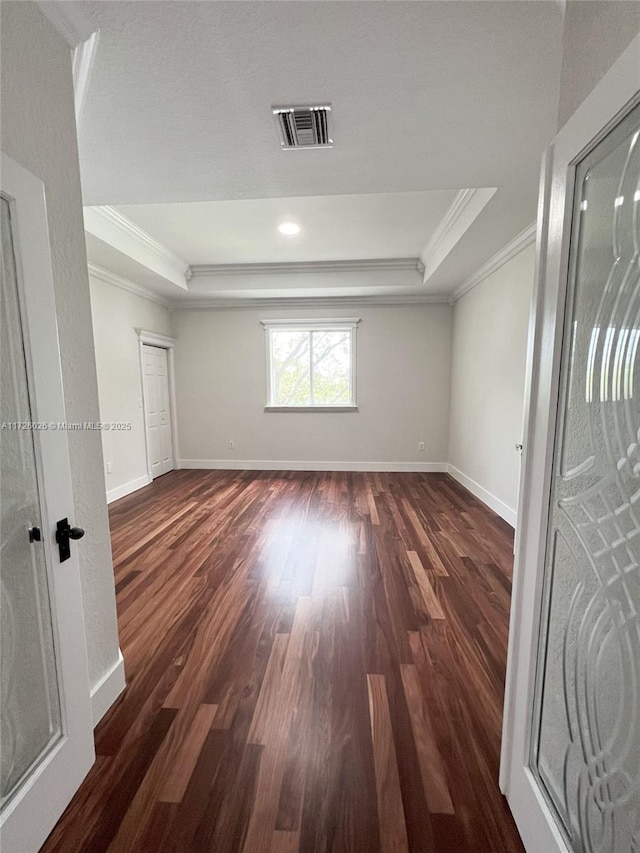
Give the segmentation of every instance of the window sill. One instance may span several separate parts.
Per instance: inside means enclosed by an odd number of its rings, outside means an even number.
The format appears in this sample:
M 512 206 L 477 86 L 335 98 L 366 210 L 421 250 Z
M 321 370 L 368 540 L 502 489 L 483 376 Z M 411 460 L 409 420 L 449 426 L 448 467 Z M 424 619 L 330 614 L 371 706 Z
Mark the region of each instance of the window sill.
M 263 411 L 273 413 L 343 413 L 358 412 L 358 406 L 265 406 Z

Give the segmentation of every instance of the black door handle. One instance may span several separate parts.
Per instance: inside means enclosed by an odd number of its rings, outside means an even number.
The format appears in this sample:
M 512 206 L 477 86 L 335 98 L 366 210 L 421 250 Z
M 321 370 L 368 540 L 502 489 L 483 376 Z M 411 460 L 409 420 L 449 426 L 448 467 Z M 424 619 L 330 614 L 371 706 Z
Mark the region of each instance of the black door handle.
M 57 521 L 56 532 L 56 541 L 59 547 L 59 551 L 60 563 L 69 559 L 71 555 L 70 548 L 70 539 L 79 540 L 85 535 L 84 529 L 80 527 L 71 527 L 67 518 Z

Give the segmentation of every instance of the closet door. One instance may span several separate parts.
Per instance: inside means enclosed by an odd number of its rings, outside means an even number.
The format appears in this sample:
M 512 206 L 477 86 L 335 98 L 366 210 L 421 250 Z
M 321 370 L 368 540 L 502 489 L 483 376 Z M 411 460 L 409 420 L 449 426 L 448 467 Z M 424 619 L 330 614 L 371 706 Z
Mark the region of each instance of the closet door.
M 145 344 L 143 348 L 144 393 L 147 436 L 147 448 L 152 478 L 161 476 L 174 468 L 171 425 L 167 351 L 162 348 Z

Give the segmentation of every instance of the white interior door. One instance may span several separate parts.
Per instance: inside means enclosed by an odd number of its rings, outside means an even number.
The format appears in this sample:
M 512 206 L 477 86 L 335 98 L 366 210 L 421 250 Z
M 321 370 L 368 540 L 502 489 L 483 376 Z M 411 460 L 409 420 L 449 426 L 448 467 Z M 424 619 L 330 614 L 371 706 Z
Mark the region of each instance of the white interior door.
M 640 103 L 639 37 L 558 136 L 547 159 L 543 219 L 540 227 L 537 314 L 521 500 L 522 526 L 515 568 L 501 775 L 501 783 L 529 853 L 637 853 L 640 848 Z
M 174 469 L 173 454 L 167 352 L 164 348 L 143 344 L 143 363 L 145 414 L 147 434 L 147 449 L 152 479 Z
M 0 623 L 1 685 L 2 708 L 0 742 L 0 847 L 4 853 L 31 853 L 38 850 L 94 761 L 91 707 L 79 569 L 72 541 L 69 558 L 62 562 L 56 532 L 58 520 L 75 521 L 67 434 L 60 426 L 65 420 L 43 183 L 2 154 L 0 211 L 1 245 L 0 296 L 0 574 L 2 618 Z

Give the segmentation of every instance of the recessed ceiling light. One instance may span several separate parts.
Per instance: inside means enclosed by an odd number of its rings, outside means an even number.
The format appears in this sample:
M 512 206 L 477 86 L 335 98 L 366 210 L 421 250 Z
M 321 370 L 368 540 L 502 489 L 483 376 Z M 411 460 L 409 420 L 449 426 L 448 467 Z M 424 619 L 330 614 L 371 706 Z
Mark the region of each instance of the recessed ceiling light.
M 301 231 L 300 227 L 297 223 L 293 222 L 282 222 L 278 227 L 279 232 L 284 235 L 288 236 L 292 236 L 296 235 Z

